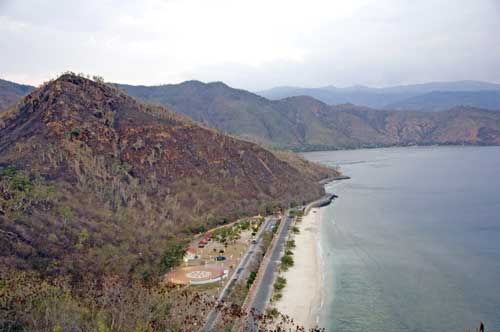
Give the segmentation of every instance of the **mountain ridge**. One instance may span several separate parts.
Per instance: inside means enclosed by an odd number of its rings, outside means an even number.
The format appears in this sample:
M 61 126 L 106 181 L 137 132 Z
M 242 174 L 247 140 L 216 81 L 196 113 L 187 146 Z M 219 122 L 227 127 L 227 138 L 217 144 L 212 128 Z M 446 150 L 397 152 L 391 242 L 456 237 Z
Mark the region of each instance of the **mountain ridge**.
M 142 103 L 115 88 L 74 75 L 66 74 L 36 90 L 0 115 L 0 266 L 39 270 L 48 273 L 69 273 L 158 274 L 176 250 L 164 251 L 171 245 L 183 246 L 181 239 L 242 216 L 266 212 L 276 207 L 312 200 L 325 194 L 319 180 L 338 175 L 337 171 L 292 157 L 277 155 L 255 144 L 224 135 L 161 107 Z M 3 234 L 13 234 L 14 238 L 7 237 Z
M 483 145 L 498 144 L 497 134 L 499 112 L 491 113 L 481 109 L 472 107 L 456 107 L 451 110 L 435 113 L 430 112 L 381 110 L 346 103 L 332 106 L 310 96 L 293 96 L 277 100 L 270 100 L 243 90 L 233 89 L 226 85 L 214 88 L 208 84 L 197 82 L 195 94 L 187 82 L 182 85 L 155 87 L 153 98 L 145 86 L 139 91 L 133 86 L 125 86 L 115 85 L 135 97 L 168 106 L 178 113 L 185 115 L 209 126 L 268 145 L 303 151 L 318 149 L 338 149 L 405 145 L 460 144 Z M 458 116 L 453 116 L 455 108 L 467 110 Z M 454 132 L 456 126 L 462 127 L 462 134 Z M 486 131 L 494 135 L 481 135 Z M 431 132 L 432 127 L 437 131 Z
M 491 110 L 500 110 L 500 90 L 479 90 L 477 91 L 434 91 L 413 97 L 391 104 L 387 105 L 388 109 L 403 110 L 430 111 L 434 112 L 443 111 L 458 106 L 471 106 Z
M 432 97 L 432 111 L 445 112 L 438 115 L 431 115 L 428 111 L 419 109 L 421 115 L 415 114 L 416 105 L 411 104 L 412 99 L 393 104 L 392 108 L 399 108 L 405 110 L 384 110 L 344 103 L 332 106 L 310 96 L 294 96 L 278 100 L 270 100 L 248 91 L 232 88 L 221 82 L 204 83 L 200 81 L 193 80 L 181 83 L 152 86 L 141 86 L 110 84 L 141 100 L 164 106 L 203 125 L 256 143 L 275 148 L 283 148 L 301 151 L 406 145 L 451 144 L 489 145 L 498 144 L 495 136 L 498 125 L 496 117 L 476 107 L 463 106 L 467 102 L 454 103 L 459 98 L 479 98 L 485 106 L 495 107 L 500 93 L 489 91 L 478 91 L 432 92 L 428 94 Z M 485 85 L 481 82 L 471 81 L 453 82 L 455 89 L 470 89 L 471 85 L 481 89 Z M 470 114 L 463 114 L 457 119 L 453 118 L 447 110 L 458 107 L 467 108 Z M 462 136 L 452 133 L 456 121 L 462 121 Z M 434 136 L 428 131 L 431 127 L 447 133 Z M 445 83 L 423 84 L 428 90 Z M 426 122 L 430 127 L 421 128 Z M 404 90 L 415 86 L 403 86 Z M 385 99 L 384 94 L 376 98 Z M 484 132 L 494 133 L 485 136 Z M 396 132 L 392 127 L 399 128 Z
M 348 103 L 382 109 L 390 109 L 393 104 L 402 103 L 407 100 L 413 98 L 434 92 L 475 92 L 484 90 L 489 91 L 500 91 L 500 84 L 480 81 L 465 80 L 463 81 L 437 82 L 376 88 L 364 86 L 353 86 L 341 88 L 330 86 L 315 88 L 287 87 L 278 87 L 257 92 L 257 94 L 273 100 L 278 100 L 289 96 L 308 95 L 320 100 L 330 105 Z M 412 110 L 432 110 L 432 108 L 425 108 L 421 105 L 416 105 Z M 473 101 L 469 106 L 478 107 L 482 106 L 480 101 Z M 451 107 L 461 105 L 459 100 L 451 103 L 447 106 Z

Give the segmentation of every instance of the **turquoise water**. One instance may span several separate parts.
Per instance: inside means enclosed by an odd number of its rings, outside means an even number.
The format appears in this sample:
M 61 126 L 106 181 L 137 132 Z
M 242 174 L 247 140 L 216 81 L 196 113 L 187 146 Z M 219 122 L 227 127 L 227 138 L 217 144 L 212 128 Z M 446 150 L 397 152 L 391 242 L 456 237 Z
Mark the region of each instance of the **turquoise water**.
M 325 270 L 325 296 L 320 322 L 329 331 L 363 332 L 370 331 L 464 331 L 467 327 L 473 332 L 481 319 L 484 323 L 487 331 L 500 331 L 500 147 L 431 147 L 427 148 L 400 148 L 306 153 L 308 159 L 339 167 L 353 179 L 326 186 L 327 190 L 340 196 L 332 205 L 323 209 L 322 241 Z

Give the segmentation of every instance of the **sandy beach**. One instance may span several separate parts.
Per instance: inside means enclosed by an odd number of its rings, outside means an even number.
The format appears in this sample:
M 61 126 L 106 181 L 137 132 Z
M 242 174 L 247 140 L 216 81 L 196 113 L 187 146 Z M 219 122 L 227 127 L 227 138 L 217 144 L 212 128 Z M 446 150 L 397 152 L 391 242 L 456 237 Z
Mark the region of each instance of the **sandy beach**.
M 321 222 L 321 213 L 318 208 L 314 208 L 303 219 L 301 223 L 297 224 L 300 233 L 294 235 L 296 246 L 294 250 L 294 266 L 281 275 L 287 279 L 287 284 L 283 291 L 283 297 L 275 305 L 280 312 L 294 318 L 296 323 L 303 326 L 307 329 L 315 327 L 317 323 L 317 318 L 321 303 L 321 292 L 323 273 L 321 267 L 321 255 L 319 246 Z

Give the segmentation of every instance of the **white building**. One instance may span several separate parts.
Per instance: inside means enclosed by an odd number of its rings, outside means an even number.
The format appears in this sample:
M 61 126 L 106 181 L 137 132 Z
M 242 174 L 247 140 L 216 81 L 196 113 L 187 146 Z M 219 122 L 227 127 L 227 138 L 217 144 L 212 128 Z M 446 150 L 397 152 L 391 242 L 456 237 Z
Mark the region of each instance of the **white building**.
M 193 260 L 197 258 L 196 250 L 190 247 L 186 250 L 184 257 L 184 261 L 187 262 L 190 260 Z

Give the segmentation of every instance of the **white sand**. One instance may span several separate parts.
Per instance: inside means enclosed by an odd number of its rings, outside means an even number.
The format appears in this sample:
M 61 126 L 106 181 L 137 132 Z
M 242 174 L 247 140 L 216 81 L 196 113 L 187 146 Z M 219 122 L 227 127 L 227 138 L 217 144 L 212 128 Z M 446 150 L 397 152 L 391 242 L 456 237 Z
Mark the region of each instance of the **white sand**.
M 321 220 L 321 211 L 316 208 L 310 211 L 308 215 L 303 218 L 302 222 L 297 224 L 301 233 L 294 235 L 296 247 L 293 251 L 294 264 L 295 265 L 281 275 L 286 278 L 287 282 L 286 286 L 283 291 L 283 298 L 274 304 L 280 312 L 293 318 L 296 324 L 303 326 L 307 329 L 315 327 L 317 323 L 317 318 L 322 299 L 321 293 L 323 273 L 321 265 L 321 255 L 319 247 Z

